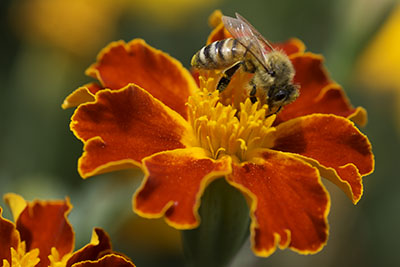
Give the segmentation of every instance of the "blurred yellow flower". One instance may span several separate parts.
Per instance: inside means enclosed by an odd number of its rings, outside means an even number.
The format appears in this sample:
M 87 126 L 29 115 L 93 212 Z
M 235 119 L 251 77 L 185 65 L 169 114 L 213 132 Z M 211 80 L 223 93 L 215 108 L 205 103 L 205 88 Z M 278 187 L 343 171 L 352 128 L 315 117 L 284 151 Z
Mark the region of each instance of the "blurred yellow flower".
M 394 10 L 382 27 L 365 50 L 360 59 L 358 69 L 360 78 L 372 85 L 383 89 L 397 87 L 400 91 L 400 50 L 399 46 L 400 40 L 400 3 Z
M 400 3 L 393 10 L 391 14 L 360 57 L 357 68 L 357 78 L 371 89 L 386 90 L 393 91 L 395 99 L 394 105 L 396 109 L 395 114 L 400 114 L 400 50 L 399 46 L 400 40 Z M 398 127 L 400 131 L 400 117 L 396 116 Z
M 17 32 L 21 37 L 34 42 L 43 42 L 79 55 L 91 54 L 92 50 L 96 50 L 106 42 L 111 36 L 116 26 L 117 18 L 123 8 L 121 4 L 123 0 L 22 0 L 15 3 L 10 10 L 10 16 L 11 22 L 16 28 Z
M 128 13 L 134 16 L 167 26 L 176 26 L 183 22 L 193 13 L 205 8 L 214 6 L 219 0 L 149 0 L 145 1 L 137 0 L 21 0 L 15 1 L 10 10 L 9 15 L 11 24 L 15 27 L 18 35 L 32 42 L 49 44 L 76 55 L 92 55 L 91 52 L 99 49 L 106 42 L 111 39 L 116 29 L 119 17 L 124 13 Z

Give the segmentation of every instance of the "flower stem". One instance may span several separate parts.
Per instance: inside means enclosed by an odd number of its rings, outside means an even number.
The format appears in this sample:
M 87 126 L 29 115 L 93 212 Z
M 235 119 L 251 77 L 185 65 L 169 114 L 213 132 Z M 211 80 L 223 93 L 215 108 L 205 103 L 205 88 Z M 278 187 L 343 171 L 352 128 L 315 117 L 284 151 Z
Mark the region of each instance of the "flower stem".
M 186 230 L 182 231 L 183 247 L 188 266 L 197 267 L 197 266 L 220 267 L 228 265 L 239 250 L 249 235 L 249 225 L 250 221 L 249 214 L 249 208 L 243 195 L 236 189 L 231 186 L 223 179 L 218 179 L 210 184 L 203 194 L 199 211 L 201 222 L 198 228 L 191 230 Z

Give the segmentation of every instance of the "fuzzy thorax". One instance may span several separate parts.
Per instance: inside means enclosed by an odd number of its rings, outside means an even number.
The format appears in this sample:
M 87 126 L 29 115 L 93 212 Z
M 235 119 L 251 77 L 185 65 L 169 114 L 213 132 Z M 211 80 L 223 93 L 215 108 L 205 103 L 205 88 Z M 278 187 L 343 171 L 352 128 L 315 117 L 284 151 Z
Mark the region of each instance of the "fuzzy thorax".
M 211 157 L 217 159 L 225 155 L 229 155 L 235 160 L 239 162 L 248 161 L 254 149 L 269 147 L 268 137 L 270 132 L 275 129 L 271 127 L 276 115 L 266 116 L 268 113 L 268 105 L 257 102 L 253 104 L 248 97 L 236 97 L 236 101 L 232 101 L 216 90 L 216 75 L 209 75 L 209 77 L 200 76 L 200 89 L 188 99 L 189 116 L 189 120 L 197 137 L 199 145 L 210 153 Z M 232 87 L 235 87 L 241 83 L 240 81 L 232 82 Z M 235 94 L 229 96 L 235 98 Z M 236 90 L 230 88 L 231 92 Z M 242 101 L 238 102 L 239 98 Z

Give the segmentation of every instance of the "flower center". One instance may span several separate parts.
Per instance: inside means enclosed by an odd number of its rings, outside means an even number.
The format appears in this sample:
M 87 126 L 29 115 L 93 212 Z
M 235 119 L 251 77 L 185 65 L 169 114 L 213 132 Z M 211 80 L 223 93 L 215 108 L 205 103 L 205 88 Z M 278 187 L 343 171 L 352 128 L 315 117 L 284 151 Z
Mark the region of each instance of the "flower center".
M 26 252 L 26 245 L 25 241 L 23 241 L 18 245 L 17 249 L 15 249 L 11 247 L 11 264 L 6 260 L 3 261 L 3 267 L 9 267 L 18 266 L 31 267 L 36 266 L 39 262 L 40 260 L 38 256 L 39 256 L 39 249 L 36 248 L 28 252 Z
M 252 154 L 251 152 L 258 148 L 266 148 L 271 146 L 268 136 L 275 128 L 271 127 L 276 115 L 266 116 L 268 113 L 268 105 L 258 102 L 252 103 L 246 93 L 243 77 L 238 77 L 236 81 L 232 79 L 230 84 L 224 92 L 220 93 L 216 89 L 218 78 L 218 73 L 210 70 L 207 76 L 200 74 L 200 88 L 198 92 L 190 97 L 188 101 L 189 113 L 189 121 L 193 128 L 198 141 L 201 147 L 207 150 L 213 158 L 217 159 L 225 155 L 229 155 L 236 161 L 241 162 L 249 160 Z

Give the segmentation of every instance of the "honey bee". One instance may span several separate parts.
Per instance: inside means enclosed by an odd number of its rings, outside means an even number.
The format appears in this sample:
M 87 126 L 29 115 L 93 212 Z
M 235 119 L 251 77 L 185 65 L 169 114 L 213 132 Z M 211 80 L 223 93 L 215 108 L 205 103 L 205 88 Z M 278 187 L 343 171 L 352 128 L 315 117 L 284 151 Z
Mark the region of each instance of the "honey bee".
M 286 54 L 282 51 L 273 48 L 271 44 L 244 18 L 236 12 L 236 18 L 223 16 L 222 20 L 225 27 L 234 38 L 230 38 L 214 42 L 204 47 L 195 54 L 191 61 L 191 65 L 196 68 L 203 69 L 212 69 L 223 70 L 223 75 L 218 84 L 217 89 L 221 92 L 227 87 L 232 77 L 239 68 L 248 73 L 254 74 L 248 84 L 246 89 L 250 98 L 253 103 L 257 101 L 268 104 L 271 114 L 278 113 L 283 106 L 292 102 L 299 96 L 298 86 L 293 84 L 293 79 L 295 72 L 293 65 Z

